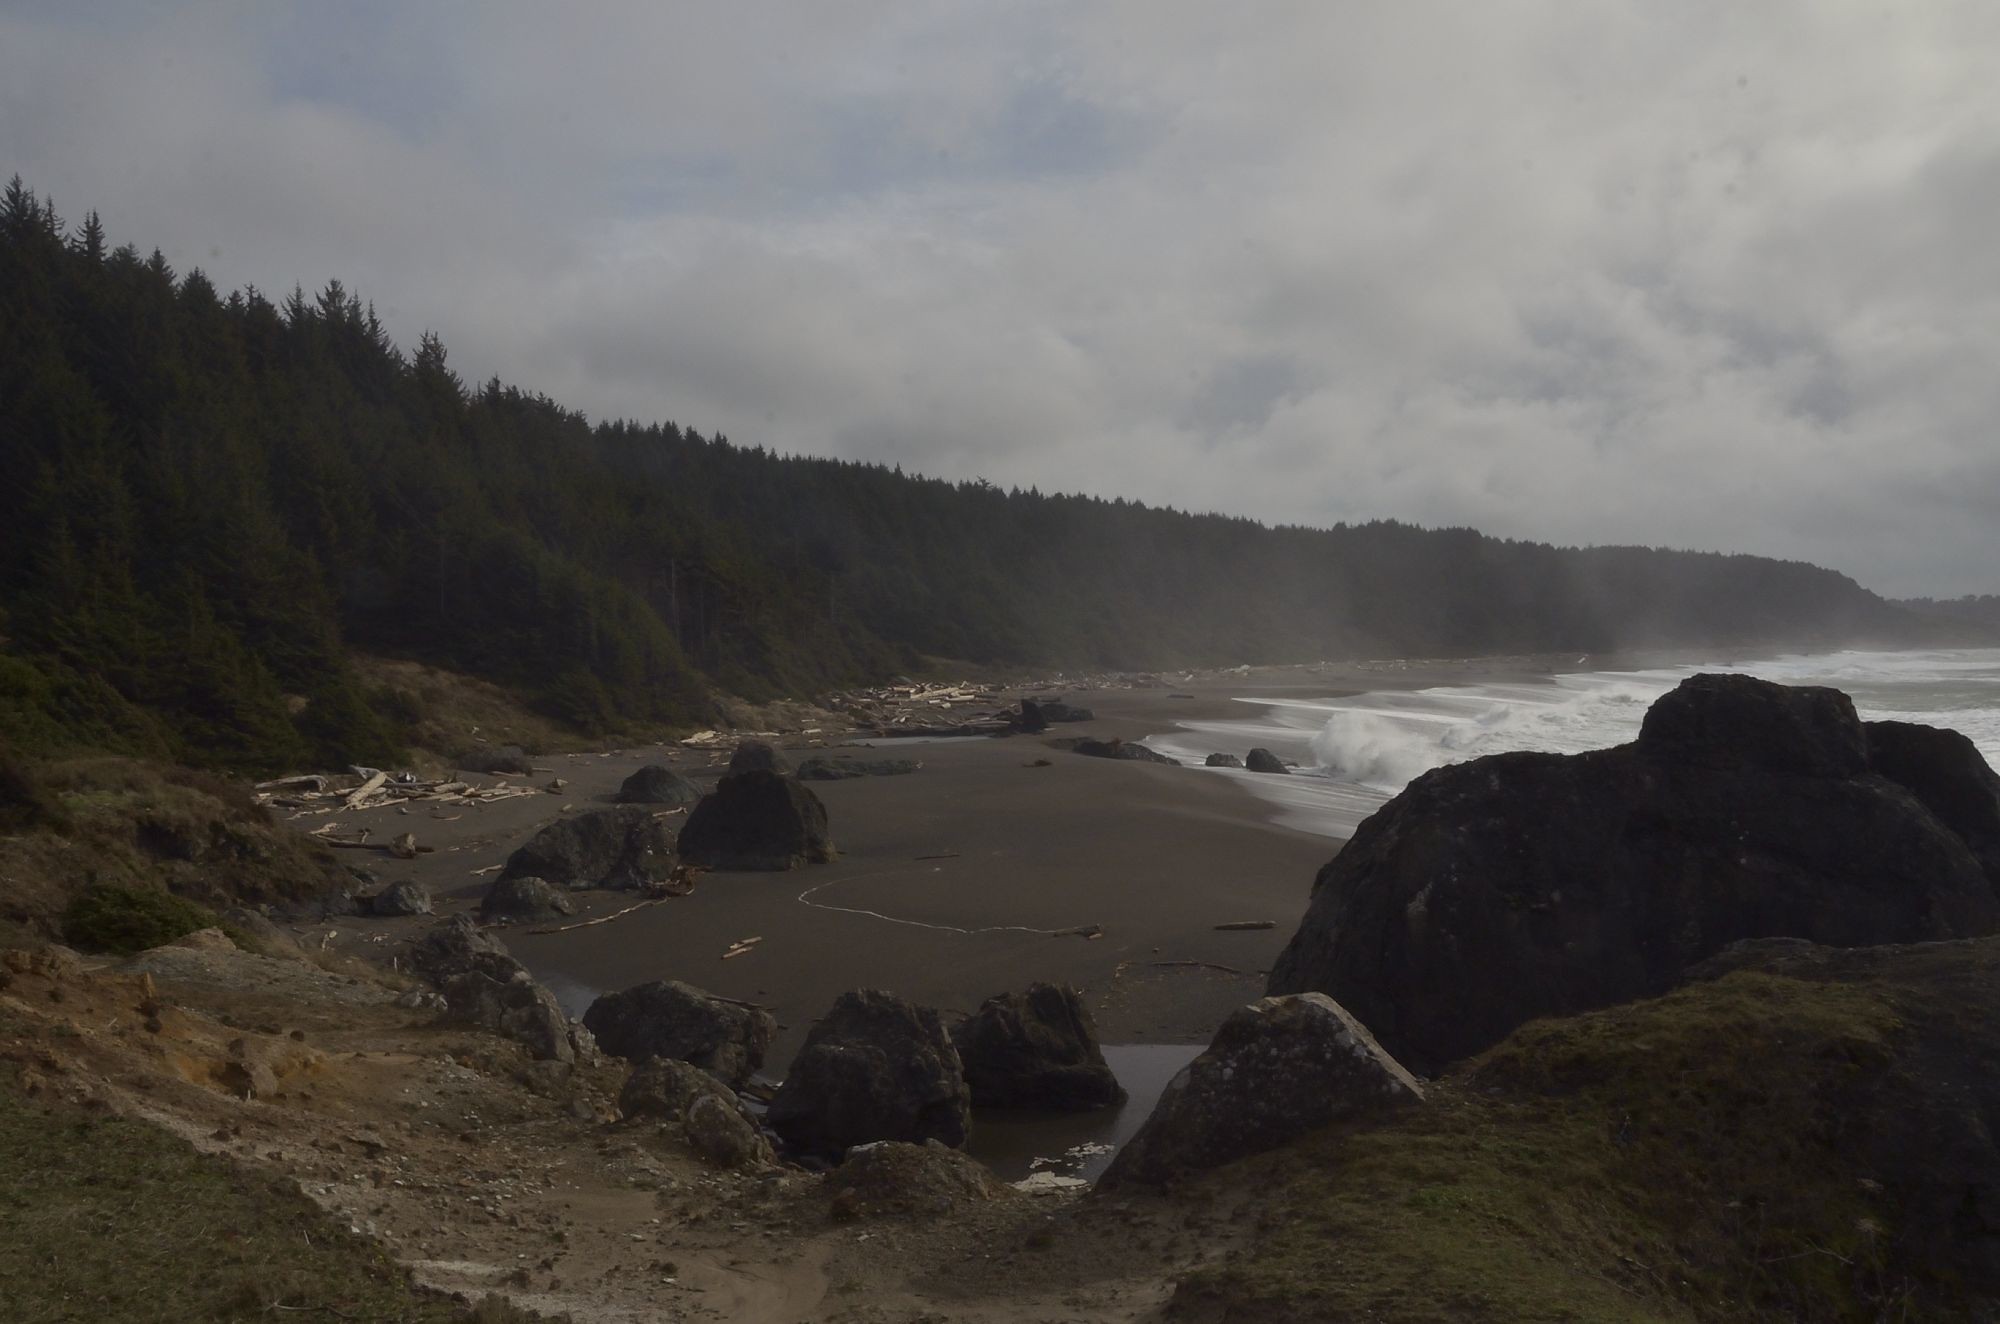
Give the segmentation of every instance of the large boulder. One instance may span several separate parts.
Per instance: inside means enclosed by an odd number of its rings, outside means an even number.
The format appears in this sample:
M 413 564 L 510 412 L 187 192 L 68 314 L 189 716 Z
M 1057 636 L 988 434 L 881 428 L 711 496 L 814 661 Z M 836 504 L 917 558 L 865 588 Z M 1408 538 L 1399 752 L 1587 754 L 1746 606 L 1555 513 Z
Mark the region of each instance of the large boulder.
M 1126 1095 L 1103 1058 L 1093 1020 L 1076 989 L 1038 982 L 1023 992 L 1002 994 L 985 1001 L 976 1012 L 953 1028 L 952 1036 L 974 1106 L 1083 1111 L 1121 1103 Z
M 799 765 L 796 775 L 801 781 L 834 781 L 879 776 L 907 775 L 919 771 L 922 765 L 915 761 L 903 759 L 860 760 L 844 756 L 829 758 L 816 757 L 805 760 Z
M 780 871 L 831 860 L 837 855 L 828 834 L 826 809 L 814 792 L 797 781 L 771 771 L 753 770 L 726 776 L 691 812 L 679 840 L 679 853 L 686 862 L 715 869 L 745 871 Z
M 1204 766 L 1212 768 L 1225 768 L 1240 769 L 1244 768 L 1244 761 L 1236 755 L 1226 753 L 1217 752 L 1208 754 L 1204 762 Z
M 568 894 L 539 877 L 524 875 L 497 879 L 488 890 L 481 902 L 481 917 L 488 922 L 529 921 L 547 920 L 575 914 L 576 906 Z
M 1033 700 L 1042 719 L 1049 723 L 1071 723 L 1088 722 L 1094 720 L 1094 713 L 1088 708 L 1070 704 L 1060 699 L 1046 697 Z
M 1288 775 L 1292 770 L 1267 748 L 1258 747 L 1250 750 L 1245 757 L 1244 766 L 1250 771 L 1258 773 Z
M 509 857 L 501 877 L 533 876 L 570 889 L 601 887 L 619 890 L 644 888 L 667 874 L 673 844 L 666 824 L 650 810 L 634 807 L 618 807 L 583 812 L 551 822 Z
M 1396 1057 L 1425 1074 L 1489 1046 L 1526 1020 L 1660 994 L 1687 967 L 1738 939 L 1790 935 L 1840 947 L 1985 934 L 2000 926 L 2000 903 L 1967 842 L 1906 788 L 1868 770 L 1868 740 L 1846 697 L 1829 690 L 1796 690 L 1740 676 L 1696 676 L 1654 705 L 1633 745 L 1576 755 L 1505 753 L 1431 771 L 1368 819 L 1318 877 L 1307 915 L 1270 975 L 1269 993 L 1327 992 L 1360 1017 Z
M 841 994 L 825 1018 L 815 1025 L 766 1115 L 767 1122 L 796 1154 L 837 1162 L 851 1147 L 885 1139 L 920 1143 L 933 1139 L 953 1148 L 963 1144 L 970 1126 L 969 1096 L 956 1050 L 935 1009 L 920 1008 L 883 991 L 861 990 Z
M 728 769 L 728 775 L 732 776 L 754 771 L 783 775 L 791 771 L 790 765 L 781 753 L 768 742 L 757 740 L 745 740 L 740 742 L 734 751 Z
M 1421 1085 L 1379 1046 L 1364 1026 L 1323 993 L 1265 998 L 1230 1015 L 1209 1047 L 1170 1082 L 1148 1120 L 1119 1152 L 1099 1183 L 1107 1189 L 1123 1183 L 1159 1184 L 1276 1147 L 1325 1125 L 1378 1115 L 1423 1100 Z
M 732 1089 L 740 1089 L 764 1062 L 778 1026 L 769 1012 L 720 999 L 678 981 L 655 981 L 597 998 L 582 1018 L 604 1052 L 638 1063 L 656 1057 L 686 1062 L 707 1072 Z
M 407 917 L 431 914 L 433 905 L 429 892 L 419 884 L 411 881 L 400 881 L 390 884 L 366 900 L 367 914 L 377 917 Z
M 1938 819 L 1966 842 L 1996 889 L 2000 889 L 2000 780 L 1970 739 L 1958 731 L 1912 723 L 1883 721 L 1866 723 L 1870 769 L 1906 789 Z
M 1014 729 L 1023 734 L 1039 734 L 1048 730 L 1050 723 L 1039 704 L 1034 699 L 1022 698 L 1020 705 L 1020 713 L 1013 723 Z
M 692 804 L 700 798 L 700 792 L 696 786 L 674 769 L 655 764 L 640 768 L 625 779 L 614 798 L 621 804 L 652 805 L 670 805 Z

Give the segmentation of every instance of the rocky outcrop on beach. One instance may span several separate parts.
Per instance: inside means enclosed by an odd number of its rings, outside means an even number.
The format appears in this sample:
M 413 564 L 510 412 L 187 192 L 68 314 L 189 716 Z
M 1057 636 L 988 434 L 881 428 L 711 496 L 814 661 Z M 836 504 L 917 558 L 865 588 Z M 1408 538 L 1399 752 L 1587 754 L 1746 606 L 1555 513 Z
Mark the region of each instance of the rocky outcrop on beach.
M 1267 748 L 1258 747 L 1250 750 L 1245 757 L 1243 766 L 1250 771 L 1259 773 L 1285 775 L 1290 773 L 1290 768 Z
M 575 914 L 576 906 L 568 894 L 539 877 L 525 875 L 499 878 L 488 890 L 481 902 L 481 916 L 487 923 L 548 920 Z
M 782 871 L 836 858 L 824 805 L 812 790 L 793 779 L 768 770 L 756 769 L 728 774 L 690 813 L 677 845 L 683 861 L 708 868 L 739 871 Z
M 1871 740 L 1846 696 L 1830 689 L 1785 687 L 1741 676 L 1694 676 L 1652 706 L 1635 743 L 1578 755 L 1506 753 L 1428 772 L 1368 820 L 1318 876 L 1310 909 L 1269 978 L 1270 993 L 1327 992 L 1362 1019 L 1397 1058 L 1426 1073 L 1493 1044 L 1520 1023 L 1656 994 L 1672 986 L 1682 970 L 1740 939 L 1787 935 L 1840 947 L 1963 937 L 2000 928 L 2000 902 L 1967 836 L 1979 819 L 1947 794 L 1982 783 L 1955 742 L 1894 732 L 1882 744 L 1897 781 L 1871 767 Z M 1912 783 L 1949 811 L 1951 822 L 1935 813 Z M 1946 760 L 1921 755 L 1944 745 L 1955 751 Z
M 1038 703 L 1034 699 L 1022 698 L 1019 713 L 1013 724 L 1015 730 L 1023 734 L 1038 734 L 1048 731 L 1050 724 L 1049 720 Z
M 1031 701 L 1036 704 L 1039 716 L 1047 723 L 1079 723 L 1093 721 L 1095 716 L 1091 709 L 1069 703 L 1059 699 L 1046 697 Z
M 501 876 L 505 878 L 531 876 L 568 889 L 599 887 L 618 890 L 643 889 L 667 874 L 674 845 L 666 825 L 651 811 L 636 807 L 618 807 L 583 812 L 551 822 L 509 857 Z
M 951 1031 L 974 1106 L 1079 1111 L 1101 1108 L 1121 1102 L 1126 1094 L 1104 1060 L 1091 1014 L 1076 989 L 1039 982 L 1021 992 L 1002 994 L 989 999 Z
M 670 805 L 692 804 L 700 798 L 700 790 L 680 773 L 663 765 L 653 764 L 640 768 L 624 780 L 614 797 L 619 804 Z
M 1204 766 L 1214 768 L 1225 768 L 1240 769 L 1244 767 L 1244 761 L 1236 755 L 1226 753 L 1216 752 L 1208 755 L 1204 762 Z
M 765 1118 L 793 1153 L 836 1162 L 852 1147 L 884 1139 L 920 1144 L 931 1139 L 952 1147 L 962 1146 L 970 1128 L 970 1099 L 959 1056 L 937 1013 L 876 989 L 844 992 L 810 1033 Z
M 479 930 L 468 916 L 458 916 L 432 927 L 410 947 L 408 966 L 438 989 L 452 1018 L 522 1043 L 536 1059 L 567 1063 L 596 1056 L 596 1048 L 587 1031 L 571 1025 L 552 993 L 533 978 L 496 938 Z
M 366 914 L 384 918 L 418 916 L 432 913 L 432 898 L 427 890 L 415 882 L 399 881 L 388 885 L 365 901 Z
M 728 775 L 734 776 L 749 772 L 765 772 L 783 775 L 791 772 L 791 765 L 774 746 L 763 740 L 743 740 L 737 746 L 732 755 L 728 768 Z
M 776 1162 L 775 1151 L 737 1095 L 709 1072 L 687 1062 L 665 1057 L 653 1057 L 640 1062 L 630 1073 L 619 1095 L 619 1110 L 624 1117 L 656 1120 L 679 1128 L 690 1148 L 724 1168 L 765 1166 Z
M 1066 746 L 1076 753 L 1091 757 L 1137 761 L 1179 766 L 1178 760 L 1162 754 L 1141 743 L 1114 738 L 1107 741 L 1081 737 Z
M 1995 887 L 2000 892 L 2000 780 L 1970 739 L 1958 731 L 1907 722 L 1880 721 L 1866 723 L 1869 769 L 1910 791 L 1937 819 L 1963 839 Z
M 718 998 L 680 981 L 653 981 L 597 998 L 582 1019 L 604 1052 L 639 1064 L 655 1057 L 685 1062 L 708 1073 L 733 1090 L 742 1088 L 762 1065 L 777 1031 L 776 1021 L 768 1012 Z
M 1270 1149 L 1331 1123 L 1379 1116 L 1423 1100 L 1423 1088 L 1349 1013 L 1322 993 L 1265 998 L 1230 1015 L 1208 1048 L 1170 1082 L 1144 1126 L 1120 1151 L 1098 1185 L 1105 1190 L 1128 1184 L 1158 1185 Z
M 908 775 L 920 770 L 923 764 L 912 760 L 902 759 L 863 760 L 840 756 L 832 758 L 815 757 L 802 761 L 795 775 L 802 781 L 834 781 L 870 777 Z

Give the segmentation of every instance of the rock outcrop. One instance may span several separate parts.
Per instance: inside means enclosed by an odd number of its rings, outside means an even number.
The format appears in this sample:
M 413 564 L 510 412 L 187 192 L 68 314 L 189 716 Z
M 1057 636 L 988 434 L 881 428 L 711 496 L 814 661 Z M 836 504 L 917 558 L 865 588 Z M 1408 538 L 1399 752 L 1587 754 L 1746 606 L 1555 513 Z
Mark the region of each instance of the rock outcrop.
M 366 900 L 367 914 L 378 917 L 406 917 L 432 914 L 432 899 L 427 890 L 415 882 L 401 881 L 390 884 Z
M 1241 769 L 1245 766 L 1243 760 L 1235 755 L 1226 753 L 1216 752 L 1208 755 L 1204 762 L 1204 766 L 1214 768 L 1228 768 Z
M 700 798 L 699 788 L 674 769 L 655 764 L 640 768 L 625 779 L 614 798 L 621 804 L 650 805 L 670 805 L 692 804 Z
M 568 894 L 539 877 L 524 875 L 499 878 L 488 890 L 481 902 L 481 917 L 488 922 L 547 920 L 575 914 L 576 906 Z
M 596 1049 L 588 1034 L 572 1027 L 552 993 L 532 977 L 498 940 L 478 930 L 469 917 L 460 915 L 434 926 L 413 944 L 408 959 L 412 969 L 439 989 L 451 1017 L 521 1042 L 534 1058 L 568 1063 L 594 1057 Z
M 656 1119 L 680 1128 L 689 1146 L 718 1165 L 729 1168 L 764 1166 L 776 1162 L 776 1154 L 752 1115 L 737 1096 L 707 1072 L 691 1064 L 669 1058 L 649 1058 L 634 1067 L 620 1093 L 619 1110 L 627 1118 Z
M 767 742 L 756 740 L 745 740 L 740 742 L 732 755 L 727 774 L 732 776 L 754 771 L 765 772 L 782 775 L 791 772 L 790 764 L 776 748 Z
M 810 1034 L 765 1117 L 768 1123 L 794 1153 L 835 1162 L 854 1146 L 887 1139 L 918 1143 L 933 1139 L 953 1148 L 963 1144 L 970 1126 L 969 1096 L 958 1055 L 936 1012 L 874 989 L 843 993 Z
M 733 1090 L 740 1089 L 763 1064 L 776 1032 L 776 1021 L 768 1012 L 721 1000 L 680 981 L 655 981 L 597 998 L 582 1018 L 604 1052 L 638 1063 L 655 1057 L 686 1062 L 706 1072 Z
M 1247 770 L 1258 773 L 1286 775 L 1290 773 L 1291 769 L 1267 748 L 1258 747 L 1250 750 L 1245 757 L 1244 766 Z
M 1076 753 L 1092 757 L 1137 761 L 1179 766 L 1178 760 L 1159 753 L 1142 743 L 1125 741 L 1118 738 L 1102 740 L 1083 738 L 1074 741 L 1069 747 Z
M 1076 989 L 1038 982 L 1023 992 L 993 996 L 951 1031 L 974 1106 L 1079 1111 L 1101 1108 L 1121 1102 L 1126 1095 L 1103 1058 L 1093 1020 Z
M 1265 998 L 1230 1015 L 1209 1048 L 1171 1081 L 1144 1126 L 1119 1152 L 1099 1184 L 1107 1189 L 1125 1183 L 1161 1185 L 1192 1173 L 1267 1150 L 1334 1122 L 1375 1116 L 1423 1100 L 1422 1088 L 1349 1013 L 1323 993 Z
M 921 764 L 913 760 L 897 759 L 863 760 L 843 756 L 829 759 L 816 757 L 805 760 L 800 764 L 796 774 L 801 781 L 832 781 L 881 776 L 908 775 L 921 769 Z
M 620 890 L 643 888 L 667 874 L 673 845 L 666 825 L 649 810 L 632 806 L 585 811 L 550 823 L 510 856 L 501 877 L 535 876 L 557 886 L 572 889 L 599 887 Z
M 1087 708 L 1070 704 L 1057 698 L 1041 698 L 1033 700 L 1042 719 L 1048 723 L 1080 723 L 1094 720 L 1094 712 Z
M 1940 821 L 1965 841 L 1995 888 L 2000 893 L 2000 779 L 1968 737 L 1954 730 L 1903 722 L 1882 721 L 1866 723 L 1869 769 L 1906 789 Z
M 1634 744 L 1572 756 L 1530 753 L 1496 755 L 1428 772 L 1361 825 L 1341 853 L 1320 871 L 1306 918 L 1272 971 L 1270 993 L 1326 991 L 1363 1020 L 1398 1059 L 1426 1074 L 1494 1043 L 1522 1022 L 1661 993 L 1689 966 L 1739 939 L 1789 935 L 1840 947 L 1988 934 L 2000 925 L 2000 903 L 1969 842 L 1908 787 L 1920 782 L 1934 799 L 1977 780 L 1959 752 L 1936 784 L 1895 758 L 1899 781 L 1871 771 L 1869 739 L 1846 697 L 1833 690 L 1789 688 L 1739 676 L 1695 676 L 1653 705 Z
M 793 779 L 771 771 L 755 769 L 726 775 L 689 815 L 677 845 L 682 860 L 713 869 L 744 871 L 782 871 L 837 857 L 828 832 L 825 807 L 813 791 Z
M 1023 698 L 1020 703 L 1019 716 L 1013 721 L 1013 729 L 1024 734 L 1039 734 L 1047 731 L 1050 724 L 1049 720 L 1038 703 L 1034 699 Z

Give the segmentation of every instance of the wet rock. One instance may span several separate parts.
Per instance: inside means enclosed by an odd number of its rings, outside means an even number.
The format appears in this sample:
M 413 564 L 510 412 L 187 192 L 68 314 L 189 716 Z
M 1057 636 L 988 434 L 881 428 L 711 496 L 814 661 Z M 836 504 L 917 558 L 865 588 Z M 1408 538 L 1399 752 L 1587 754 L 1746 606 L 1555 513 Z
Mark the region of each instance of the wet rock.
M 826 1179 L 832 1216 L 842 1220 L 889 1216 L 944 1216 L 963 1206 L 1005 1198 L 1011 1193 L 982 1164 L 934 1140 L 920 1144 L 886 1141 L 856 1146 Z
M 502 877 L 489 888 L 481 904 L 481 915 L 487 922 L 548 920 L 575 914 L 576 906 L 568 894 L 539 877 L 524 875 L 516 877 Z
M 1075 989 L 1038 982 L 1023 992 L 1003 994 L 987 1000 L 975 1013 L 953 1029 L 952 1035 L 974 1106 L 1081 1111 L 1101 1108 L 1121 1102 L 1126 1095 L 1103 1058 L 1092 1016 Z
M 432 900 L 427 890 L 415 882 L 401 881 L 389 885 L 368 899 L 367 912 L 376 917 L 407 917 L 432 913 Z
M 643 888 L 667 874 L 673 844 L 667 827 L 651 810 L 635 807 L 619 807 L 584 812 L 551 822 L 508 858 L 502 878 L 532 876 L 569 889 L 600 887 L 619 890 Z
M 2000 780 L 1970 739 L 1958 731 L 1911 723 L 1882 721 L 1865 723 L 1870 770 L 1908 790 L 1932 815 L 1964 840 L 1995 888 L 2000 890 Z
M 958 1054 L 934 1009 L 917 1007 L 886 992 L 863 990 L 841 994 L 825 1018 L 814 1027 L 768 1111 L 766 1120 L 793 1152 L 835 1160 L 853 1146 L 880 1140 L 937 1141 L 953 1147 L 963 1144 L 970 1125 L 969 1097 Z
M 907 775 L 919 771 L 922 765 L 916 761 L 900 759 L 863 760 L 846 757 L 826 758 L 814 757 L 801 762 L 796 775 L 801 781 L 830 781 L 879 776 Z
M 1285 775 L 1290 773 L 1291 769 L 1266 748 L 1258 747 L 1250 750 L 1245 758 L 1243 766 L 1252 772 Z
M 790 765 L 783 755 L 767 742 L 756 740 L 744 740 L 734 749 L 728 769 L 728 775 L 733 776 L 748 772 L 764 772 L 782 775 L 791 772 Z
M 1371 1027 L 1387 1050 L 1425 1073 L 1491 1046 L 1524 1021 L 1664 993 L 1687 967 L 1739 939 L 1785 936 L 1841 947 L 1970 936 L 2000 928 L 2000 902 L 1967 841 L 1902 786 L 1869 770 L 1868 739 L 1845 696 L 1829 690 L 1797 690 L 1739 676 L 1696 676 L 1654 705 L 1633 745 L 1573 756 L 1515 752 L 1428 772 L 1361 825 L 1339 855 L 1320 871 L 1308 913 L 1271 973 L 1269 992 L 1326 991 Z
M 1039 698 L 1034 701 L 1042 718 L 1049 723 L 1070 723 L 1094 721 L 1094 713 L 1088 708 L 1077 706 L 1055 698 Z
M 1209 767 L 1232 768 L 1240 769 L 1244 767 L 1244 761 L 1236 755 L 1218 752 L 1207 755 L 1203 766 Z
M 1040 705 L 1033 699 L 1024 698 L 1021 702 L 1019 714 L 1013 724 L 1015 730 L 1025 734 L 1038 734 L 1046 731 L 1050 724 Z
M 709 868 L 742 871 L 782 871 L 837 857 L 828 833 L 826 811 L 818 796 L 794 779 L 770 771 L 756 770 L 729 774 L 692 811 L 678 841 L 682 860 Z
M 1171 1081 L 1145 1125 L 1120 1151 L 1098 1185 L 1105 1190 L 1127 1183 L 1156 1185 L 1272 1148 L 1334 1122 L 1370 1117 L 1422 1101 L 1423 1089 L 1344 1008 L 1320 993 L 1262 999 L 1230 1015 L 1209 1048 Z
M 624 780 L 615 798 L 621 804 L 674 805 L 691 804 L 701 798 L 698 788 L 678 772 L 662 765 L 648 765 L 636 771 Z
M 606 1053 L 638 1063 L 650 1058 L 665 1058 L 689 1063 L 717 1078 L 732 1089 L 740 1089 L 762 1065 L 776 1032 L 776 1020 L 767 1012 L 724 1001 L 679 981 L 655 981 L 597 998 L 582 1019 Z
M 1125 741 L 1121 739 L 1101 740 L 1085 738 L 1074 741 L 1070 746 L 1073 752 L 1092 757 L 1148 762 L 1179 767 L 1178 760 L 1159 753 L 1142 743 Z

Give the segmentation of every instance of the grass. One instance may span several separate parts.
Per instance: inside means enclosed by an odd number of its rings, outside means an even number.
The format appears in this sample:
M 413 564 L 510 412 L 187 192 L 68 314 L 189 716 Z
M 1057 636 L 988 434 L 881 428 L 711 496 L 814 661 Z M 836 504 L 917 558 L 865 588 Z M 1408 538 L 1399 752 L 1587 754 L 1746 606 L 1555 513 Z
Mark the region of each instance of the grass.
M 20 1096 L 5 1068 L 0 1068 L 0 1283 L 6 1284 L 3 1313 L 12 1324 L 76 1321 L 110 1324 L 177 1324 L 189 1320 L 339 1319 L 440 1324 L 537 1319 L 499 1301 L 470 1308 L 418 1289 L 382 1248 L 337 1223 L 300 1194 L 272 1178 L 198 1151 L 165 1132 L 141 1123 L 59 1106 L 45 1107 Z
M 62 930 L 70 945 L 126 956 L 168 943 L 200 929 L 221 926 L 218 917 L 206 909 L 163 890 L 100 883 L 79 894 L 64 911 Z
M 1892 1263 L 1893 1220 L 1853 1167 L 1857 1128 L 1895 1123 L 1854 1106 L 1872 1078 L 1889 1067 L 1901 1025 L 1892 993 L 1879 986 L 1817 983 L 1746 971 L 1631 1007 L 1527 1026 L 1465 1071 L 1432 1085 L 1428 1103 L 1381 1127 L 1320 1134 L 1287 1152 L 1267 1173 L 1280 1192 L 1254 1245 L 1183 1281 L 1177 1308 L 1198 1317 L 1226 1306 L 1227 1318 L 1396 1320 L 1418 1324 L 1557 1319 L 1625 1324 L 1696 1320 L 1876 1320 L 1914 1309 L 1918 1289 Z

